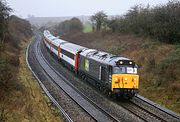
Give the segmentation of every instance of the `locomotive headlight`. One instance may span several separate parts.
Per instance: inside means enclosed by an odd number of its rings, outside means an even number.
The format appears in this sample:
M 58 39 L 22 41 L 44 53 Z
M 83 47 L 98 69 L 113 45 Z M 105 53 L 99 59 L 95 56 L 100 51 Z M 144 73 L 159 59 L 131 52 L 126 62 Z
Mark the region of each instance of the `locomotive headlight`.
M 134 82 L 135 81 L 138 79 L 134 78 Z
M 123 64 L 122 60 L 121 62 L 120 60 L 120 64 Z
M 127 81 L 129 79 L 125 78 L 124 80 Z
M 130 64 L 132 64 L 131 60 L 129 63 Z

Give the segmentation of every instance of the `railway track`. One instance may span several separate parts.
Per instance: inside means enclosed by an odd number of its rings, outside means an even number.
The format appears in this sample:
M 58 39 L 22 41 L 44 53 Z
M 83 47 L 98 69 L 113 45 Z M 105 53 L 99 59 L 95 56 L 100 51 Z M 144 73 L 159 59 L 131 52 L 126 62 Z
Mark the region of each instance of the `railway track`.
M 137 104 L 130 101 L 126 101 L 126 103 L 121 104 L 123 103 L 118 104 L 120 105 L 124 108 L 129 111 L 133 114 L 135 115 L 144 121 L 149 122 L 153 122 L 160 121 L 164 122 L 168 121 L 166 120 L 165 119 L 160 117 L 157 115 L 155 114 L 157 113 L 153 113 Z
M 40 49 L 39 44 L 39 40 L 35 45 L 35 47 L 36 57 L 39 62 L 39 63 L 43 69 L 52 80 L 65 92 L 66 92 L 69 97 L 70 97 L 80 106 L 91 116 L 97 121 L 118 121 L 117 119 L 110 114 L 105 111 L 97 105 L 94 103 L 79 91 L 69 83 L 68 84 L 68 80 L 60 74 L 52 67 L 50 65 L 43 56 L 43 55 Z
M 170 116 L 179 120 L 180 120 L 180 115 L 177 114 L 170 110 L 160 106 L 160 105 L 157 104 L 139 95 L 138 95 L 134 98 L 140 100 L 149 105 L 163 112 L 164 113 L 165 113 Z
M 28 59 L 29 55 L 28 56 L 29 47 L 31 43 L 30 43 L 27 48 L 26 51 L 26 62 L 28 66 L 28 67 L 33 74 L 34 76 L 38 81 L 41 87 L 50 100 L 55 104 L 53 105 L 57 105 L 55 106 L 60 110 L 64 117 L 66 121 L 70 122 L 74 122 L 73 121 L 70 117 L 60 105 L 55 99 L 55 98 L 52 97 L 52 96 L 44 85 L 35 73 L 32 69 L 29 63 Z
M 146 110 L 148 109 L 150 110 L 148 110 L 150 114 L 153 114 L 157 117 L 155 118 L 159 118 L 159 120 L 166 121 L 178 121 L 176 122 L 180 121 L 180 115 L 177 114 L 170 110 L 160 106 L 160 105 L 149 100 L 139 95 L 138 95 L 134 97 L 135 98 L 131 100 L 131 103 L 134 104 L 142 109 Z M 167 120 L 163 118 L 166 118 L 167 117 L 167 115 L 169 119 Z M 145 105 L 143 106 L 139 105 L 142 104 L 141 103 Z M 156 115 L 158 111 L 158 113 L 160 114 Z M 152 109 L 149 109 L 150 108 Z
M 129 101 L 125 101 L 127 102 L 119 105 L 123 106 L 126 109 L 140 118 L 145 121 L 155 121 L 172 122 L 179 122 L 180 120 L 180 115 L 177 114 L 167 109 L 162 107 L 155 103 L 139 95 L 138 95 L 134 97 L 135 98 Z M 147 106 L 145 105 L 143 104 L 147 104 Z

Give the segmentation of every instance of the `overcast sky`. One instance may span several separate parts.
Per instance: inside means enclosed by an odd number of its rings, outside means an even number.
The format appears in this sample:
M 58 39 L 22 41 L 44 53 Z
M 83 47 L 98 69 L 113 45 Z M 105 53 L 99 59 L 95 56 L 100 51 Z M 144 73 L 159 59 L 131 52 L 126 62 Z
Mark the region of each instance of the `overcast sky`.
M 7 3 L 8 1 L 10 7 L 14 9 L 14 14 L 15 14 L 26 19 L 27 15 L 33 15 L 36 17 L 51 17 L 70 16 L 88 15 L 92 15 L 98 11 L 103 10 L 106 14 L 111 15 L 121 15 L 125 13 L 131 7 L 135 5 L 140 4 L 146 5 L 148 4 L 152 6 L 162 4 L 164 4 L 168 2 L 168 0 L 7 0 Z

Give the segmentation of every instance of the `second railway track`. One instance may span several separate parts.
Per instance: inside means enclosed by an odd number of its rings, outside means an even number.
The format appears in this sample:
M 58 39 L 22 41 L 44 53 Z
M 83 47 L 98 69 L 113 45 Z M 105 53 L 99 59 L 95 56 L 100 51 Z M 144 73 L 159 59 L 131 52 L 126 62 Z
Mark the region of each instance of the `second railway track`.
M 30 43 L 27 48 L 26 53 L 26 61 L 29 69 L 30 69 L 34 76 L 38 81 L 41 87 L 44 91 L 48 97 L 56 106 L 61 112 L 65 118 L 66 120 L 66 121 L 70 122 L 74 122 L 73 121 L 70 117 L 65 111 L 62 107 L 62 105 L 61 107 L 58 103 L 52 96 L 44 85 L 35 73 L 32 69 L 29 63 L 28 57 L 30 56 L 28 54 L 29 50 L 29 46 L 32 44 Z

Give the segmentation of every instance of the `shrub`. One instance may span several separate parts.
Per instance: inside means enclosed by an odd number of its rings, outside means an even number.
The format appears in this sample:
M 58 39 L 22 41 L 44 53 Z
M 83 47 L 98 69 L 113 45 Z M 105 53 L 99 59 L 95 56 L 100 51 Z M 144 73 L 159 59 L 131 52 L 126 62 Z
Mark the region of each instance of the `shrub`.
M 111 54 L 119 55 L 120 54 L 128 48 L 128 45 L 126 44 L 119 44 L 115 46 L 114 46 L 110 48 L 109 48 L 108 52 L 113 53 Z
M 4 110 L 6 109 L 3 107 L 0 109 L 0 122 L 6 122 L 7 120 L 7 116 L 8 112 Z
M 165 59 L 161 62 L 160 63 L 157 68 L 157 75 L 159 75 L 161 82 L 167 82 L 171 81 L 172 82 L 176 80 L 177 80 L 177 79 L 180 74 L 180 63 L 179 65 L 180 59 L 180 46 L 178 45 L 174 51 L 170 53 L 170 55 Z
M 1 59 L 0 64 L 0 82 L 6 83 L 8 81 L 13 77 L 11 65 L 5 61 L 2 61 Z

